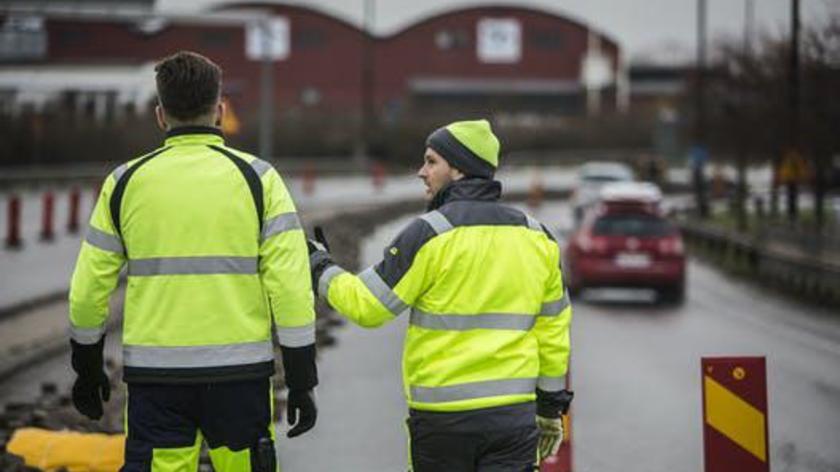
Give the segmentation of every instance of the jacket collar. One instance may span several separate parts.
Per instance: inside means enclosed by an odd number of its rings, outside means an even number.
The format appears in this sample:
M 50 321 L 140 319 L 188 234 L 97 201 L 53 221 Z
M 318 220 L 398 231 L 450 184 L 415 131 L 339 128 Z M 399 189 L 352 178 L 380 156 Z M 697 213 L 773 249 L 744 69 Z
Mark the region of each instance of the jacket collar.
M 165 145 L 168 146 L 182 144 L 224 144 L 224 137 L 222 132 L 219 128 L 207 126 L 183 126 L 168 130 L 166 133 Z
M 451 182 L 438 191 L 428 205 L 428 211 L 432 211 L 448 203 L 455 201 L 498 201 L 501 196 L 501 184 L 499 181 L 480 178 L 465 178 L 460 180 Z

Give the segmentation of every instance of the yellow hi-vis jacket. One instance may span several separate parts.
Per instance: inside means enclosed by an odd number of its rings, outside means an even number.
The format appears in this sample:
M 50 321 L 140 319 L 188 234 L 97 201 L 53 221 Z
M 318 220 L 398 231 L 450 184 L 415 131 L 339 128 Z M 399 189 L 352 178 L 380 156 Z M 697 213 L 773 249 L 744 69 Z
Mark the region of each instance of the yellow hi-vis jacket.
M 498 204 L 501 189 L 498 182 L 471 179 L 457 182 L 443 190 L 442 205 L 410 223 L 384 252 L 383 261 L 355 276 L 332 264 L 319 277 L 319 295 L 325 296 L 332 307 L 363 327 L 377 327 L 408 311 L 410 319 L 403 354 L 403 381 L 409 407 L 418 410 L 454 412 L 534 401 L 536 388 L 552 393 L 564 389 L 570 348 L 571 307 L 563 287 L 558 243 L 539 222 L 517 210 Z
M 273 374 L 272 313 L 281 347 L 315 346 L 314 308 L 305 238 L 292 200 L 278 172 L 267 162 L 225 146 L 219 129 L 202 127 L 185 127 L 171 130 L 162 148 L 118 167 L 104 182 L 79 254 L 69 293 L 71 336 L 77 343 L 94 344 L 102 338 L 108 316 L 108 300 L 116 286 L 121 268 L 128 265 L 122 340 L 123 344 L 124 379 L 128 382 L 201 382 L 265 377 Z

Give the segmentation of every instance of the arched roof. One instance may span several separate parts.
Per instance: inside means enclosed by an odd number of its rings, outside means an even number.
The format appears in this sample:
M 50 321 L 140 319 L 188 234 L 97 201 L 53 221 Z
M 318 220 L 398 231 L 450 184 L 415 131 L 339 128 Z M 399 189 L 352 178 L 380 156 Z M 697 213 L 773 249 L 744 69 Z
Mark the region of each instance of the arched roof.
M 451 16 L 474 13 L 486 13 L 490 14 L 501 13 L 522 13 L 533 14 L 569 23 L 583 29 L 590 29 L 587 24 L 574 18 L 546 11 L 541 9 L 518 5 L 500 3 L 498 4 L 482 5 L 447 9 L 427 16 L 419 20 L 412 22 L 403 28 L 382 38 L 385 39 L 390 39 L 409 34 L 415 30 Z M 610 43 L 611 46 L 618 47 L 618 43 L 610 36 L 598 30 L 594 30 L 602 39 Z
M 280 10 L 309 15 L 325 20 L 333 22 L 363 35 L 366 33 L 356 25 L 344 19 L 317 8 L 312 7 L 267 1 L 260 2 L 248 1 L 240 2 L 232 1 L 234 2 L 224 3 L 217 5 L 212 9 L 215 11 L 245 9 L 261 9 Z

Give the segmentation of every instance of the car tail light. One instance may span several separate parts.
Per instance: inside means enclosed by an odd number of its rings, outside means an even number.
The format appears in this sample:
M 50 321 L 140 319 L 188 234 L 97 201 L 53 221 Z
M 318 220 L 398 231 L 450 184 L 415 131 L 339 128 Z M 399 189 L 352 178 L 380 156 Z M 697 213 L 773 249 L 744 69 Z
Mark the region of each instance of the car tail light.
M 581 252 L 588 254 L 602 254 L 606 252 L 608 247 L 606 239 L 602 237 L 594 236 L 588 233 L 584 232 L 577 239 L 577 245 Z
M 658 249 L 661 254 L 666 255 L 676 255 L 678 256 L 683 255 L 684 251 L 683 243 L 681 238 L 677 236 L 660 239 L 658 245 Z

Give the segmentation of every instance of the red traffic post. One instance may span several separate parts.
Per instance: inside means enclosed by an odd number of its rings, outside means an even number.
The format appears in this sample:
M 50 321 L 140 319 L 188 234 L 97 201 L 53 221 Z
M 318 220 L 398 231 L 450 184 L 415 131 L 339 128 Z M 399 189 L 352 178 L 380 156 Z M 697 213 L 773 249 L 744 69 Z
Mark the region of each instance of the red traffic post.
M 371 165 L 371 169 L 372 184 L 376 192 L 380 192 L 383 188 L 385 184 L 386 170 L 385 166 L 380 162 L 376 161 Z
M 702 377 L 704 457 L 705 472 L 769 472 L 767 376 L 765 357 L 704 357 L 701 361 Z
M 307 162 L 304 168 L 302 178 L 302 190 L 305 195 L 311 195 L 315 192 L 315 188 L 316 170 L 311 162 Z
M 79 215 L 80 195 L 80 191 L 78 188 L 74 187 L 70 192 L 68 199 L 68 210 L 67 231 L 72 234 L 78 233 L 79 228 Z
M 572 442 L 573 438 L 572 427 L 572 414 L 571 409 L 567 414 L 563 416 L 564 436 L 563 442 L 560 447 L 556 455 L 548 457 L 544 460 L 540 466 L 540 472 L 572 472 L 573 468 L 572 453 Z M 571 368 L 566 374 L 566 389 L 571 391 Z
M 54 228 L 53 224 L 54 208 L 54 194 L 50 191 L 48 191 L 43 194 L 42 201 L 42 223 L 40 236 L 42 240 L 49 241 L 54 239 Z
M 11 248 L 21 248 L 22 242 L 20 235 L 21 209 L 21 204 L 20 199 L 17 195 L 13 195 L 8 198 L 7 217 L 7 232 L 5 240 L 6 247 Z

